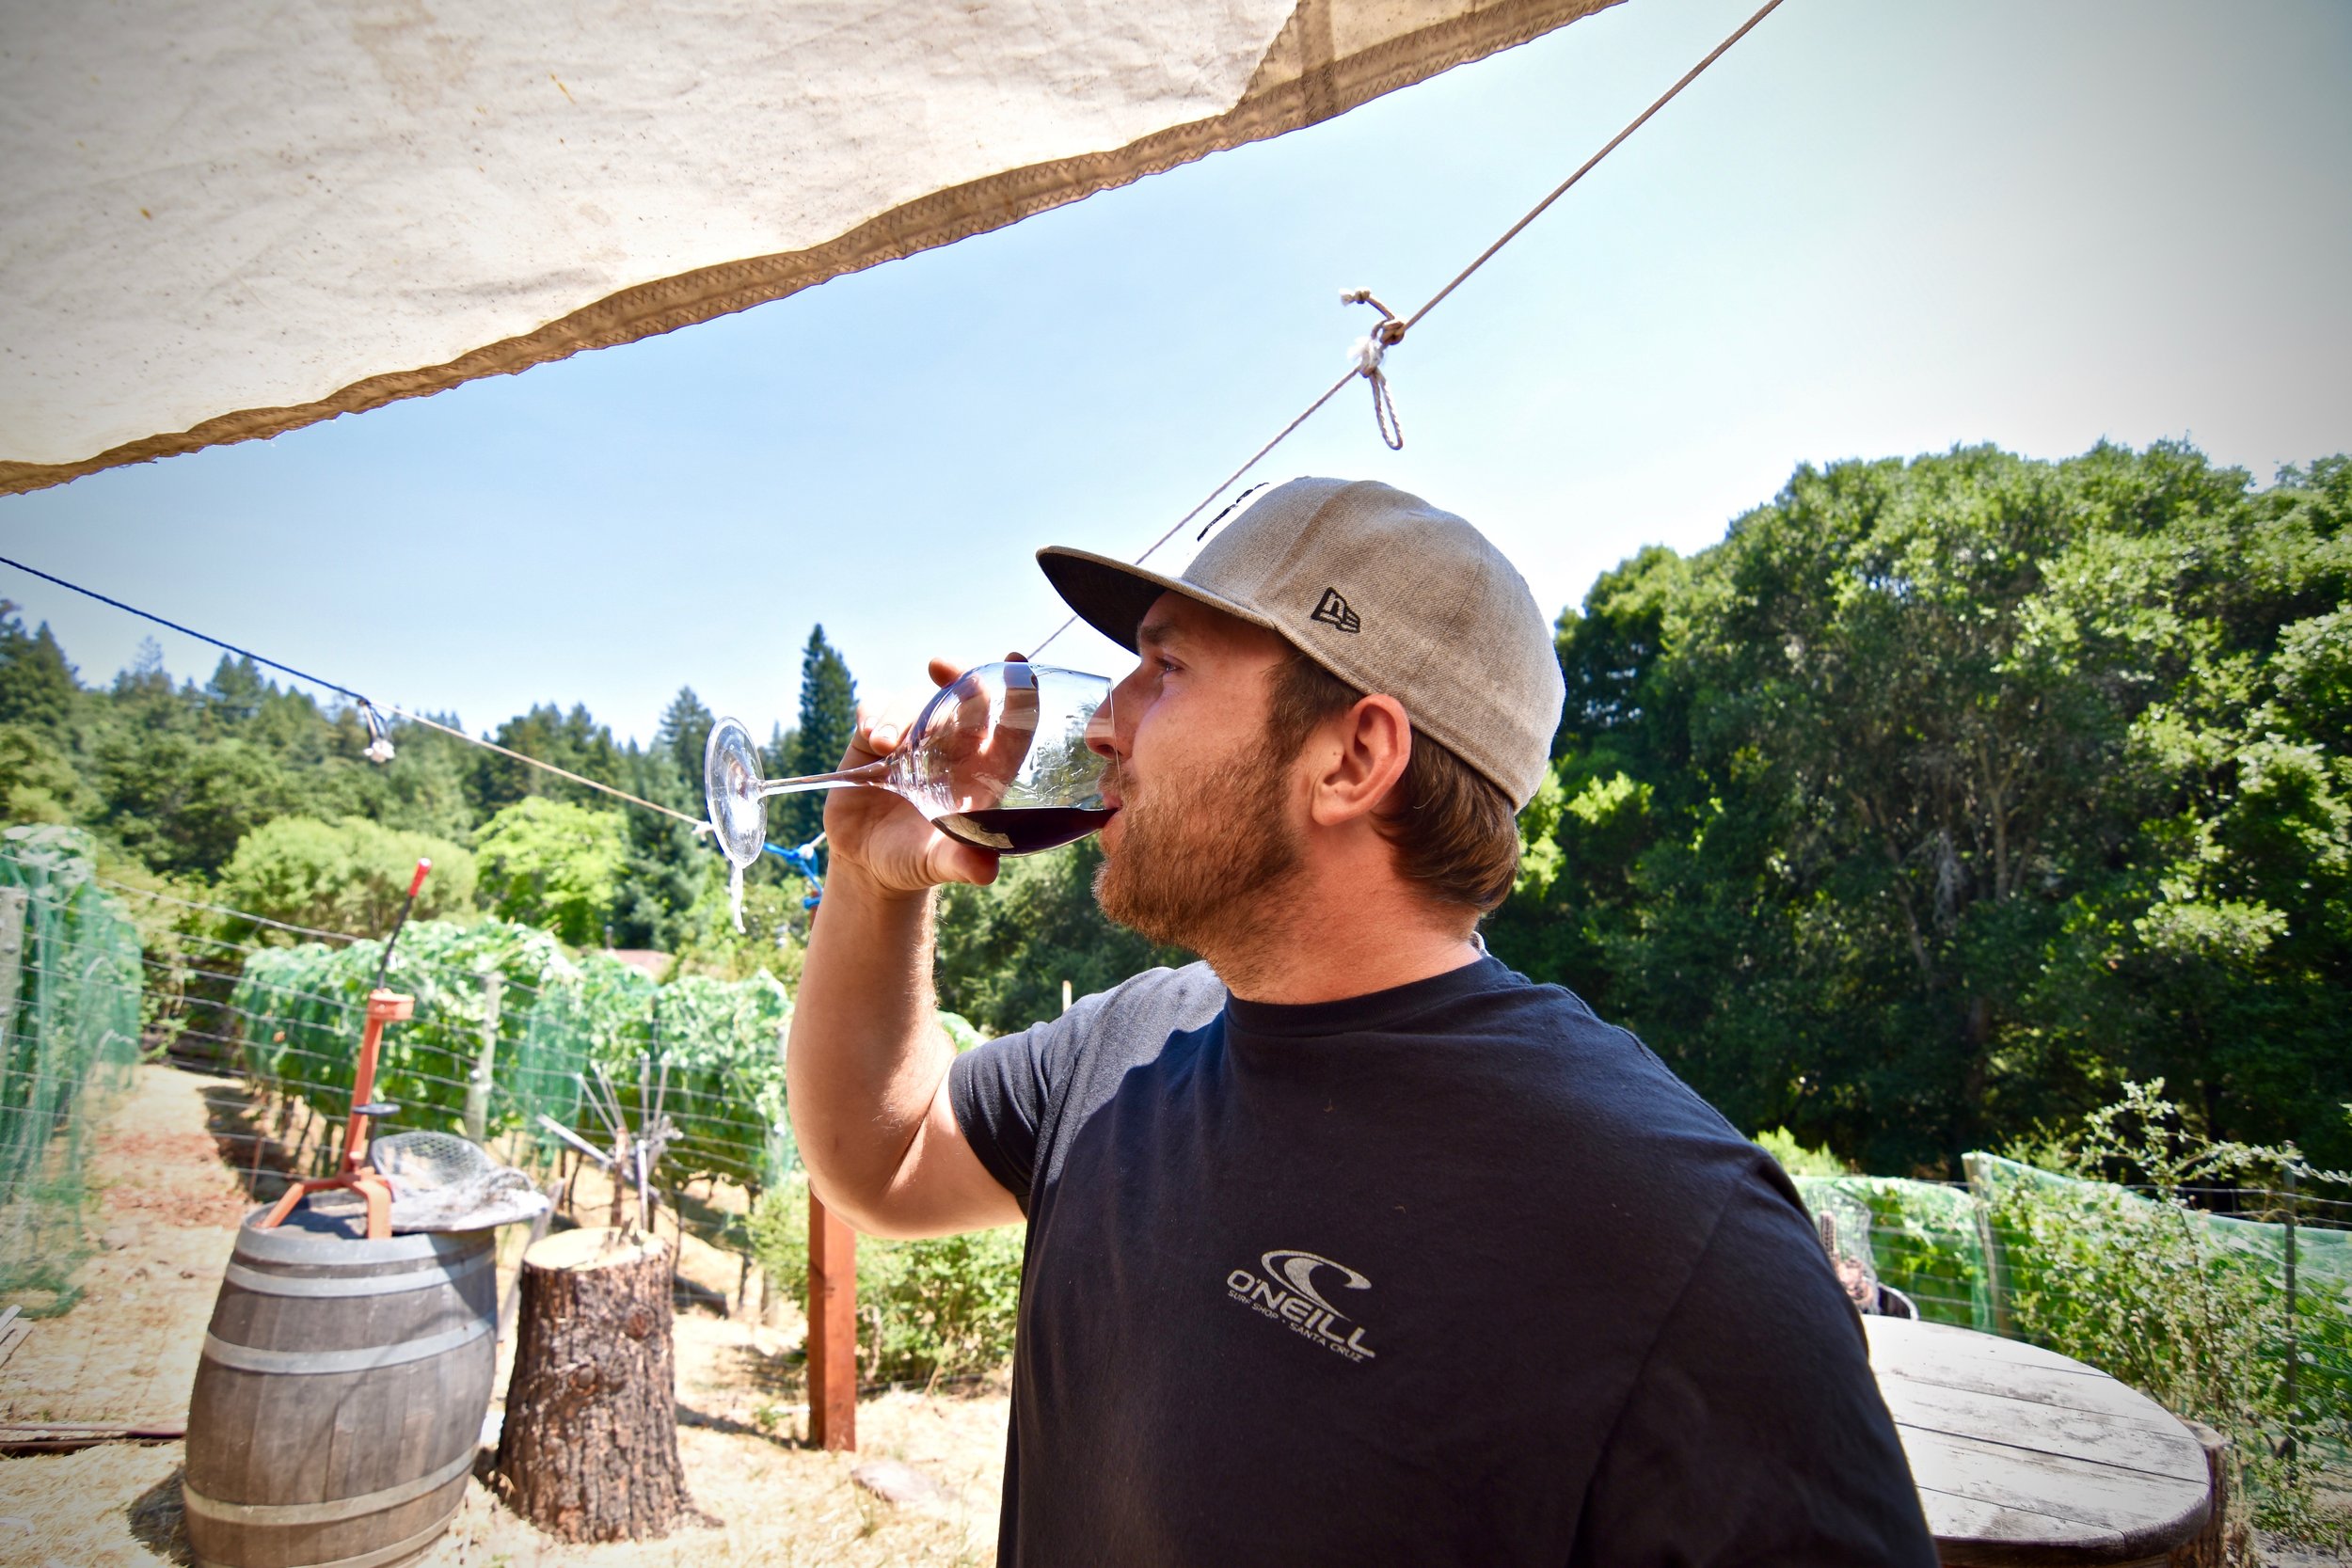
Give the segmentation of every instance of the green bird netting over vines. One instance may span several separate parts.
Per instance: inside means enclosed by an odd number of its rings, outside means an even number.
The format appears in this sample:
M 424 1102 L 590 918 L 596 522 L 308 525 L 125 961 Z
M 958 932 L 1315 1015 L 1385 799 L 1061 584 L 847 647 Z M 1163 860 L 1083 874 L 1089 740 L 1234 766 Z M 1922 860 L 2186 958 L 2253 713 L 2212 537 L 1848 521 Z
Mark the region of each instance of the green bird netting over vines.
M 141 967 L 136 929 L 119 900 L 96 884 L 93 848 L 87 835 L 65 827 L 19 827 L 0 834 L 0 1293 L 36 1316 L 62 1310 L 72 1302 L 72 1275 L 87 1252 L 90 1191 L 87 1159 L 101 1102 L 124 1085 L 137 1055 Z
M 396 949 L 387 986 L 416 997 L 415 1018 L 386 1028 L 375 1095 L 401 1107 L 376 1130 L 458 1132 L 484 1143 L 516 1137 L 546 1154 L 562 1146 L 539 1118 L 546 1116 L 603 1147 L 612 1140 L 581 1091 L 581 1076 L 604 1068 L 634 1126 L 666 1077 L 663 1110 L 678 1130 L 665 1161 L 664 1183 L 710 1175 L 758 1190 L 793 1164 L 784 1104 L 784 1036 L 791 1006 L 783 986 L 764 974 L 735 983 L 691 975 L 659 986 L 640 971 L 600 954 L 572 954 L 546 931 L 495 921 L 465 926 L 432 921 L 410 924 Z M 316 943 L 253 954 L 230 1003 L 240 1021 L 246 1070 L 333 1119 L 347 1114 L 367 991 L 380 955 L 372 942 L 339 948 Z

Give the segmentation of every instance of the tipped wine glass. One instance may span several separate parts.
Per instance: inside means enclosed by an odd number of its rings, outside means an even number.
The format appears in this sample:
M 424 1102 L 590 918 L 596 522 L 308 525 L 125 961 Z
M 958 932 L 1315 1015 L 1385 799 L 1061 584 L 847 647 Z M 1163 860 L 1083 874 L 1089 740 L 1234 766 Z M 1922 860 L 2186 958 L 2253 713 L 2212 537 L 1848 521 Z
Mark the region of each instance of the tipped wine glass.
M 1109 739 L 1111 682 L 1103 676 L 1048 666 L 1009 662 L 976 666 L 931 696 L 901 745 L 888 756 L 856 768 L 782 779 L 762 778 L 759 753 L 747 727 L 731 717 L 715 724 L 706 748 L 706 795 L 710 825 L 733 869 L 739 924 L 741 874 L 766 847 L 766 800 L 770 796 L 853 786 L 889 789 L 910 801 L 937 828 L 959 840 L 1003 854 L 1027 854 L 1067 844 L 1098 829 L 1111 815 L 1101 797 L 1105 760 L 1089 743 Z

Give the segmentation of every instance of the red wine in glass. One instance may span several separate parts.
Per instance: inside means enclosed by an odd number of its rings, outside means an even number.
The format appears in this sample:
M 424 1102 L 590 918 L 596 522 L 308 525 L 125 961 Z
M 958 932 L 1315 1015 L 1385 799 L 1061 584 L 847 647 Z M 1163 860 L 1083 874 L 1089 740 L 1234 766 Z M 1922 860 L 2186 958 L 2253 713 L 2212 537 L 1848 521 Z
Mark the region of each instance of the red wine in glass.
M 1099 830 L 1113 814 L 1107 809 L 1069 806 L 1040 806 L 987 809 L 945 815 L 933 819 L 933 825 L 948 835 L 977 847 L 1009 854 L 1033 853 L 1071 843 Z
M 1109 680 L 1098 675 L 1016 661 L 975 667 L 934 695 L 893 754 L 863 766 L 829 773 L 773 780 L 761 777 L 758 751 L 741 721 L 725 718 L 713 727 L 706 751 L 706 800 L 718 844 L 733 866 L 739 909 L 741 874 L 765 849 L 765 800 L 771 796 L 806 790 L 854 787 L 882 788 L 902 796 L 945 833 L 997 853 L 1026 854 L 1069 843 L 1103 826 L 1111 814 L 1102 800 L 1102 784 L 1111 721 Z

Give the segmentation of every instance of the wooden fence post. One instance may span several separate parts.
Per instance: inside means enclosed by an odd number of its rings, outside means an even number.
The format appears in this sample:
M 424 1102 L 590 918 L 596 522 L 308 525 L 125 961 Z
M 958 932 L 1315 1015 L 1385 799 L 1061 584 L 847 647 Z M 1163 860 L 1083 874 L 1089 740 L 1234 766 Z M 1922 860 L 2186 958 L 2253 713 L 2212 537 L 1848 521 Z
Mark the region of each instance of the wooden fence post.
M 21 990 L 21 968 L 29 895 L 25 888 L 0 888 L 0 1045 L 5 1045 L 12 1029 Z
M 501 1025 L 502 998 L 502 977 L 497 971 L 485 971 L 481 975 L 485 1012 L 476 1059 L 466 1087 L 462 1115 L 465 1136 L 478 1145 L 486 1142 L 489 1097 L 495 1070 L 496 1051 Z
M 2003 1244 L 1991 1217 L 1990 1196 L 1994 1178 L 1975 1153 L 1963 1154 L 1963 1163 L 1977 1231 L 1983 1258 L 1986 1285 L 1992 1315 L 1992 1332 L 2004 1337 L 2012 1337 L 2009 1315 L 2007 1269 Z
M 857 1372 L 855 1332 L 855 1234 L 845 1222 L 831 1214 L 812 1190 L 809 1200 L 808 1379 L 812 1441 L 826 1450 L 854 1450 Z

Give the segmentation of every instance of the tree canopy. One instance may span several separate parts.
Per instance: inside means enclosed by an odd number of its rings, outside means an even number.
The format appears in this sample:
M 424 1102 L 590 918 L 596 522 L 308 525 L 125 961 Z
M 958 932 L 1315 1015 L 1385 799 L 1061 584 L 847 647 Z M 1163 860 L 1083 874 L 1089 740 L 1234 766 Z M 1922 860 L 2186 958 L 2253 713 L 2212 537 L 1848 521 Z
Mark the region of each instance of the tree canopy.
M 482 883 L 499 918 L 539 927 L 576 945 L 601 945 L 618 896 L 628 850 L 628 832 L 619 814 L 532 796 L 500 810 L 476 834 Z
M 2352 1073 L 2332 1017 L 2352 970 L 2352 758 L 2347 758 L 2346 605 L 2352 598 L 2352 462 L 2333 457 L 2262 491 L 2180 444 L 2042 464 L 1982 447 L 1918 459 L 1801 467 L 1775 499 L 1736 520 L 1724 543 L 1687 560 L 1652 548 L 1604 576 L 1558 628 L 1569 698 L 1546 795 L 1527 819 L 1530 873 L 1489 933 L 1502 956 L 1632 1025 L 1738 1123 L 1790 1128 L 1879 1170 L 1944 1169 L 1961 1149 L 2098 1102 L 2127 1076 L 2189 1085 L 2214 1136 L 2300 1141 L 2341 1163 Z

